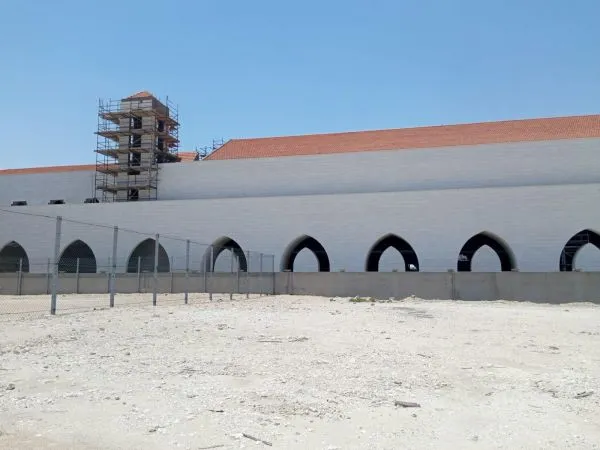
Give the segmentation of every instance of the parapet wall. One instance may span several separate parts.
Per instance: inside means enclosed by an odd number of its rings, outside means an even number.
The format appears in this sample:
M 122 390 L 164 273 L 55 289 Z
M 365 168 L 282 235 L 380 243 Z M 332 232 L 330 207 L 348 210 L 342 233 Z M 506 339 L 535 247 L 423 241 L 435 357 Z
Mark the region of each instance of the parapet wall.
M 572 302 L 591 302 L 600 304 L 600 272 L 562 272 L 556 273 L 492 272 L 402 273 L 289 273 L 277 273 L 275 289 L 277 293 L 301 295 L 338 296 L 342 297 L 355 296 L 372 297 L 380 299 L 396 298 L 401 299 L 412 295 L 425 299 L 446 299 L 472 301 L 499 300 L 524 301 L 556 304 Z
M 490 188 L 591 183 L 599 181 L 596 167 L 589 162 L 596 160 L 600 139 L 572 139 L 566 140 L 412 149 L 272 158 L 204 161 L 160 165 L 158 200 L 179 200 L 366 193 L 456 189 Z M 14 200 L 25 200 L 30 205 L 46 205 L 50 199 L 64 199 L 67 204 L 81 204 L 86 198 L 96 196 L 94 185 L 94 167 L 87 171 L 49 171 L 43 168 L 12 175 L 0 173 L 0 206 L 9 206 Z
M 600 304 L 600 273 L 595 272 L 531 273 L 467 273 L 463 272 L 431 273 L 303 273 L 283 272 L 285 273 L 239 274 L 214 273 L 209 275 L 177 273 L 157 274 L 157 293 L 174 293 L 193 292 L 313 295 L 331 297 L 371 297 L 379 299 L 402 299 L 412 295 L 425 299 L 448 299 L 470 301 L 502 300 L 557 304 L 576 302 L 589 302 Z M 51 277 L 44 274 L 25 274 L 0 274 L 0 295 L 24 295 L 49 294 L 51 287 Z M 109 279 L 107 274 L 84 274 L 77 276 L 70 274 L 60 276 L 57 292 L 61 294 L 86 293 L 100 294 L 109 292 Z M 154 288 L 153 274 L 117 274 L 116 293 L 143 293 L 152 292 Z

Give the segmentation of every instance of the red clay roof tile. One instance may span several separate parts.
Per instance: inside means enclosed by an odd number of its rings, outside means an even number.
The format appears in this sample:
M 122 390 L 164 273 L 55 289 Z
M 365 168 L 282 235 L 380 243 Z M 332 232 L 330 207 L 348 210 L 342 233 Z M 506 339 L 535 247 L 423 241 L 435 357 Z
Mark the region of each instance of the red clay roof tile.
M 38 174 L 43 173 L 77 172 L 78 171 L 96 171 L 96 165 L 66 165 L 64 166 L 52 166 L 28 168 L 6 169 L 0 169 L 0 175 Z M 182 162 L 191 162 L 195 160 L 196 154 L 195 150 L 190 152 L 179 152 L 178 154 Z
M 0 170 L 0 175 L 14 175 L 25 174 L 48 173 L 70 172 L 83 171 L 95 171 L 96 167 L 95 165 L 69 165 L 65 166 L 54 166 L 44 167 L 26 168 L 8 169 L 4 169 Z
M 382 130 L 296 136 L 230 140 L 205 159 L 216 160 L 255 158 L 344 153 L 385 150 L 430 148 L 502 143 L 600 137 L 600 115 L 579 116 L 517 120 L 494 122 Z
M 193 151 L 189 152 L 179 152 L 178 155 L 180 158 L 181 162 L 190 162 L 195 161 L 197 156 L 197 152 Z
M 154 95 L 148 91 L 141 91 L 139 92 L 134 94 L 123 99 L 126 100 L 142 98 L 145 98 L 154 97 Z
M 217 150 L 204 159 L 206 160 L 219 160 L 329 154 L 385 150 L 430 148 L 502 143 L 588 138 L 600 138 L 600 115 L 579 116 L 533 119 L 480 123 L 368 131 L 247 139 L 230 140 Z M 0 175 L 87 171 L 95 171 L 95 165 L 59 166 L 0 170 Z M 181 162 L 195 161 L 196 152 L 179 152 Z M 134 95 L 149 94 L 145 91 Z

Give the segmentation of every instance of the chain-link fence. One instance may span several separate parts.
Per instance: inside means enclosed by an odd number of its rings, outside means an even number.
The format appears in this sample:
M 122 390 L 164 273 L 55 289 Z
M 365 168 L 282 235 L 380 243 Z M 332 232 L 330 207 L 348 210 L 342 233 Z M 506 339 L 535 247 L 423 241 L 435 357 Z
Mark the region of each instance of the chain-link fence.
M 36 312 L 53 314 L 84 309 L 94 309 L 136 304 L 158 304 L 168 302 L 190 303 L 218 299 L 248 298 L 274 293 L 274 255 L 244 249 L 231 238 L 222 238 L 210 245 L 182 237 L 149 233 L 113 226 L 96 224 L 37 214 L 0 210 L 15 239 L 0 247 L 0 315 L 10 315 Z
M 277 279 L 286 280 L 285 276 L 275 277 L 274 255 L 249 250 L 229 236 L 223 236 L 209 244 L 168 234 L 146 232 L 126 227 L 89 223 L 50 215 L 36 214 L 14 208 L 0 210 L 2 230 L 11 240 L 0 243 L 0 314 L 16 314 L 29 311 L 52 312 L 117 306 L 124 304 L 156 304 L 167 301 L 190 302 L 220 298 L 239 298 L 276 293 Z M 422 252 L 397 236 L 389 235 L 380 239 L 357 260 L 354 248 L 338 249 L 332 254 L 318 241 L 308 236 L 298 238 L 285 248 L 278 269 L 284 272 L 493 272 L 518 270 L 519 260 L 500 239 L 494 240 L 492 235 L 482 233 L 471 238 L 442 259 L 430 252 Z M 560 270 L 598 271 L 600 264 L 597 236 L 588 230 L 572 237 L 563 248 L 560 260 Z M 539 248 L 556 247 L 556 259 L 553 263 L 558 271 L 560 247 L 554 240 L 539 240 L 534 243 Z M 152 228 L 150 214 L 146 220 L 148 228 Z M 145 224 L 142 216 L 134 226 Z M 57 211 L 68 206 L 56 205 Z

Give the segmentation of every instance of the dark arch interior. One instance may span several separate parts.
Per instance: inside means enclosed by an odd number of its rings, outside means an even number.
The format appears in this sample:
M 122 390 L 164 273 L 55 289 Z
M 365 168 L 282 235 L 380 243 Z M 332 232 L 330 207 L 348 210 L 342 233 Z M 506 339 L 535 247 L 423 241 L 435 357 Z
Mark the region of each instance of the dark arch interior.
M 395 235 L 387 235 L 376 242 L 369 252 L 366 265 L 366 271 L 371 272 L 375 272 L 379 271 L 379 264 L 382 254 L 390 247 L 395 249 L 402 255 L 405 265 L 405 271 L 419 271 L 419 264 L 417 255 L 411 245 L 403 239 Z M 415 269 L 411 269 L 411 265 L 415 267 Z
M 323 246 L 315 239 L 309 236 L 305 236 L 295 242 L 283 256 L 282 261 L 282 270 L 287 271 L 293 271 L 294 263 L 297 256 L 302 250 L 307 249 L 311 251 L 316 256 L 318 263 L 318 272 L 330 272 L 330 264 L 328 255 Z
M 214 271 L 217 259 L 225 251 L 232 251 L 237 259 L 239 270 L 243 272 L 248 272 L 248 262 L 245 253 L 239 244 L 231 238 L 226 237 L 218 240 L 212 245 L 212 262 L 210 258 L 210 247 L 209 249 L 205 261 L 211 264 L 207 264 L 208 271 Z
M 584 245 L 591 244 L 600 250 L 600 235 L 592 230 L 587 229 L 581 231 L 570 238 L 563 248 L 560 257 L 559 266 L 561 271 L 574 271 L 574 261 L 577 253 Z
M 133 251 L 128 259 L 127 273 L 138 273 L 138 264 L 140 272 L 154 272 L 155 249 L 156 243 L 155 239 L 149 238 L 139 244 Z M 168 255 L 163 246 L 159 242 L 158 267 L 157 266 L 158 272 L 170 272 L 170 264 Z
M 89 246 L 81 240 L 77 240 L 72 243 L 63 251 L 59 260 L 58 269 L 59 272 L 68 273 L 77 273 L 77 264 L 79 260 L 79 273 L 97 273 L 97 265 L 95 255 Z
M 28 256 L 23 247 L 14 240 L 3 247 L 0 251 L 0 272 L 18 272 L 21 266 L 23 272 L 29 272 L 29 261 Z
M 502 271 L 511 271 L 516 268 L 515 263 L 508 248 L 498 240 L 486 233 L 480 233 L 470 238 L 466 243 L 465 243 L 460 252 L 457 264 L 457 271 L 462 272 L 471 272 L 472 260 L 475 253 L 482 247 L 487 245 L 489 247 L 497 254 L 500 260 Z

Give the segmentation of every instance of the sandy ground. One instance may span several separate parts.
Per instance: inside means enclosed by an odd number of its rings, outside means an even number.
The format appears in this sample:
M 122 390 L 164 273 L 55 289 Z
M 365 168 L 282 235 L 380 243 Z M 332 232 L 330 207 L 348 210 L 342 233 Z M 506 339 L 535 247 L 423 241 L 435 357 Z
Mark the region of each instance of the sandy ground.
M 37 316 L 44 316 L 49 313 L 51 306 L 51 295 L 24 296 L 8 295 L 0 296 L 0 323 L 4 320 L 13 320 L 14 316 L 22 316 L 26 315 L 30 318 Z M 88 295 L 57 295 L 57 314 L 66 314 L 91 310 L 108 308 L 110 304 L 110 294 L 92 294 Z M 115 306 L 152 305 L 153 297 L 151 293 L 141 294 L 115 294 Z M 157 303 L 161 306 L 165 304 L 184 304 L 184 294 L 171 295 L 157 294 Z M 229 299 L 229 294 L 213 294 L 214 299 Z M 196 301 L 203 300 L 205 296 L 201 295 L 192 296 Z M 245 298 L 245 294 L 234 294 L 237 299 Z M 193 298 L 190 293 L 189 299 Z
M 0 447 L 16 449 L 206 449 L 210 448 L 351 449 L 538 449 L 600 449 L 600 307 L 586 304 L 556 306 L 501 302 L 462 302 L 409 300 L 380 303 L 352 303 L 345 299 L 285 296 L 213 301 L 194 294 L 188 306 L 178 304 L 180 297 L 160 307 L 136 306 L 44 317 L 14 316 L 0 320 Z M 421 407 L 398 407 L 394 401 L 417 402 Z M 62 299 L 79 305 L 84 296 Z M 243 433 L 271 444 L 253 441 Z

